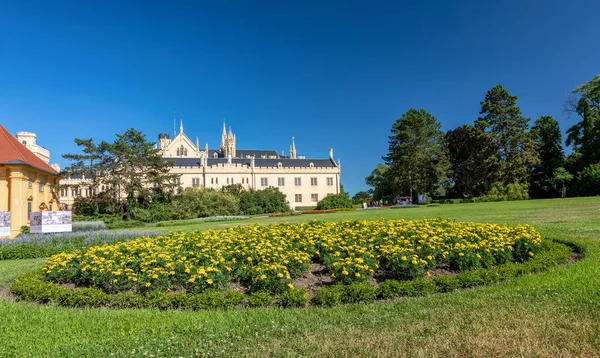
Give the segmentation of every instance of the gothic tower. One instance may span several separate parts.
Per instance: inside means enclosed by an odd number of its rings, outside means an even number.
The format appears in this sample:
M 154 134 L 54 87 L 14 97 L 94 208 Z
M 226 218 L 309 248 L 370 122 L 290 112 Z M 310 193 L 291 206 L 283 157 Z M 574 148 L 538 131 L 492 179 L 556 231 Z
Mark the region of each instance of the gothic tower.
M 231 126 L 229 129 L 229 133 L 226 132 L 226 126 L 224 121 L 223 126 L 221 144 L 220 151 L 223 157 L 228 157 L 230 154 L 234 159 L 236 156 L 236 136 L 232 132 Z
M 296 153 L 296 149 L 294 141 L 294 137 L 292 137 L 292 145 L 290 147 L 290 158 L 292 159 L 296 159 L 297 157 Z

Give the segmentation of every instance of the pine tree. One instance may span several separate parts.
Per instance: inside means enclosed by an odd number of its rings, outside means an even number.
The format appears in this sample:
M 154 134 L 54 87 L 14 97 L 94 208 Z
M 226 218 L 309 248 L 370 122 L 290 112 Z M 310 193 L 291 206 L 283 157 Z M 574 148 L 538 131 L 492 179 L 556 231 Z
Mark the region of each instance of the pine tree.
M 444 139 L 444 134 L 441 130 L 441 125 L 436 118 L 425 110 L 410 109 L 393 124 L 388 144 L 389 144 L 388 154 L 384 158 L 389 168 L 387 175 L 392 186 L 395 195 L 406 191 L 411 195 L 422 193 L 427 193 L 435 195 L 444 195 L 444 184 L 448 182 L 450 166 L 447 150 Z
M 494 143 L 488 135 L 481 130 L 471 125 L 466 124 L 446 133 L 445 138 L 448 148 L 450 161 L 452 165 L 452 178 L 453 186 L 451 191 L 453 196 L 458 198 L 467 197 L 477 197 L 486 194 L 489 190 L 494 182 L 498 181 L 498 172 L 499 166 L 495 157 L 497 149 Z
M 536 120 L 531 132 L 536 143 L 540 161 L 532 170 L 530 191 L 532 198 L 542 198 L 553 197 L 557 195 L 555 188 L 555 172 L 564 165 L 564 153 L 562 147 L 562 135 L 560 131 L 559 124 L 552 116 L 542 116 Z
M 488 134 L 499 150 L 495 156 L 500 166 L 500 180 L 505 184 L 527 183 L 529 169 L 538 162 L 538 157 L 533 140 L 528 130 L 529 119 L 522 116 L 520 108 L 516 105 L 517 97 L 512 95 L 500 85 L 498 85 L 487 91 L 485 98 L 481 103 L 480 116 L 475 125 Z

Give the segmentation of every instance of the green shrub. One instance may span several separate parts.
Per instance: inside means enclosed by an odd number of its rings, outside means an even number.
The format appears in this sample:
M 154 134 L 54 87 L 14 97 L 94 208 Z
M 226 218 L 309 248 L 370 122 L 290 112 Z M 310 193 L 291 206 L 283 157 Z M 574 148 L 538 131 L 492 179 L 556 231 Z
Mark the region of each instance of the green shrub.
M 466 288 L 481 285 L 485 283 L 485 281 L 481 273 L 482 270 L 471 270 L 469 271 L 464 271 L 459 273 L 456 277 L 461 286 Z
M 240 201 L 236 196 L 223 192 L 211 189 L 190 187 L 183 190 L 181 194 L 175 197 L 172 202 L 173 219 L 192 219 L 202 217 L 225 215 L 236 215 L 240 214 Z
M 327 196 L 317 203 L 316 210 L 328 210 L 337 209 L 352 208 L 353 206 L 351 199 L 347 195 L 341 194 L 334 195 L 329 195 Z
M 31 233 L 30 232 L 30 227 L 26 225 L 24 225 L 20 227 L 20 231 L 18 236 L 19 236 Z
M 431 280 L 423 278 L 416 278 L 416 279 L 409 281 L 406 288 L 407 292 L 406 291 L 407 296 L 415 297 L 416 296 L 422 296 L 430 294 L 436 292 L 436 287 L 435 283 Z
M 284 307 L 306 307 L 310 301 L 310 297 L 307 289 L 291 289 L 284 293 L 279 296 L 279 304 Z
M 407 293 L 407 287 L 408 281 L 386 280 L 379 284 L 377 291 L 377 297 L 381 299 L 388 299 L 405 296 Z
M 239 196 L 239 203 L 241 211 L 246 215 L 257 215 L 269 213 L 279 213 L 288 212 L 291 210 L 288 203 L 285 195 L 277 188 L 269 187 L 262 190 L 257 190 L 251 189 L 246 191 L 242 191 Z
M 585 167 L 582 171 L 578 173 L 578 184 L 579 192 L 585 195 L 600 195 L 600 163 L 596 163 Z
M 374 301 L 377 297 L 377 287 L 364 283 L 352 283 L 344 287 L 343 294 L 341 298 L 343 303 L 358 303 L 362 302 L 364 303 Z
M 253 307 L 264 307 L 268 306 L 274 301 L 274 297 L 272 296 L 270 292 L 264 291 L 258 291 L 260 292 L 255 292 L 248 296 L 247 303 L 248 301 L 248 306 Z
M 344 293 L 344 286 L 340 285 L 336 285 L 329 287 L 323 287 L 317 290 L 314 295 L 313 300 L 314 304 L 324 306 L 332 306 L 340 304 L 342 300 Z
M 436 292 L 450 292 L 455 290 L 461 287 L 459 280 L 454 276 L 444 275 L 434 277 L 433 281 L 436 287 Z

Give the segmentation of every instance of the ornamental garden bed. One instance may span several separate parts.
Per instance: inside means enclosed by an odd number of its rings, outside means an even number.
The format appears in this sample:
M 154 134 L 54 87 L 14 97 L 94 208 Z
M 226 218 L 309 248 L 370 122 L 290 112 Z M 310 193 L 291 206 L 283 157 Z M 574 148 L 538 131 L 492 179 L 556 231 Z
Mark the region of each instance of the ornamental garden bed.
M 565 245 L 545 240 L 531 227 L 526 225 L 511 227 L 492 224 L 460 223 L 447 220 L 382 220 L 374 221 L 312 222 L 266 226 L 248 226 L 194 233 L 174 233 L 113 244 L 90 247 L 49 257 L 45 267 L 17 279 L 11 290 L 22 299 L 40 302 L 53 302 L 68 306 L 142 307 L 195 309 L 240 306 L 304 306 L 310 304 L 331 306 L 340 303 L 364 302 L 406 296 L 415 296 L 476 286 L 542 270 L 569 260 L 573 250 Z

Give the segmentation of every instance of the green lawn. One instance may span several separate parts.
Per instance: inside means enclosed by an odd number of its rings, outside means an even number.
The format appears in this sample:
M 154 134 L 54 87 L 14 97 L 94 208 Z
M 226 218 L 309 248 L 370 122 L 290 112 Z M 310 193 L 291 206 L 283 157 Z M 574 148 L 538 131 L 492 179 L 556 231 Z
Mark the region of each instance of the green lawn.
M 515 279 L 499 284 L 467 291 L 429 297 L 405 299 L 377 304 L 340 306 L 333 308 L 287 309 L 256 309 L 196 312 L 140 310 L 74 309 L 14 302 L 4 288 L 0 290 L 0 356 L 108 356 L 112 353 L 116 356 L 306 356 L 345 357 L 368 356 L 448 356 L 452 357 L 475 356 L 600 356 L 600 198 L 446 205 L 427 208 L 359 211 L 260 219 L 222 223 L 202 223 L 179 228 L 167 227 L 158 230 L 200 230 L 255 223 L 266 224 L 316 219 L 323 220 L 436 217 L 507 224 L 532 223 L 544 236 L 581 244 L 586 250 L 584 259 L 576 263 L 556 268 L 544 273 Z M 42 264 L 40 260 L 0 261 L 0 284 L 4 285 L 18 274 Z

